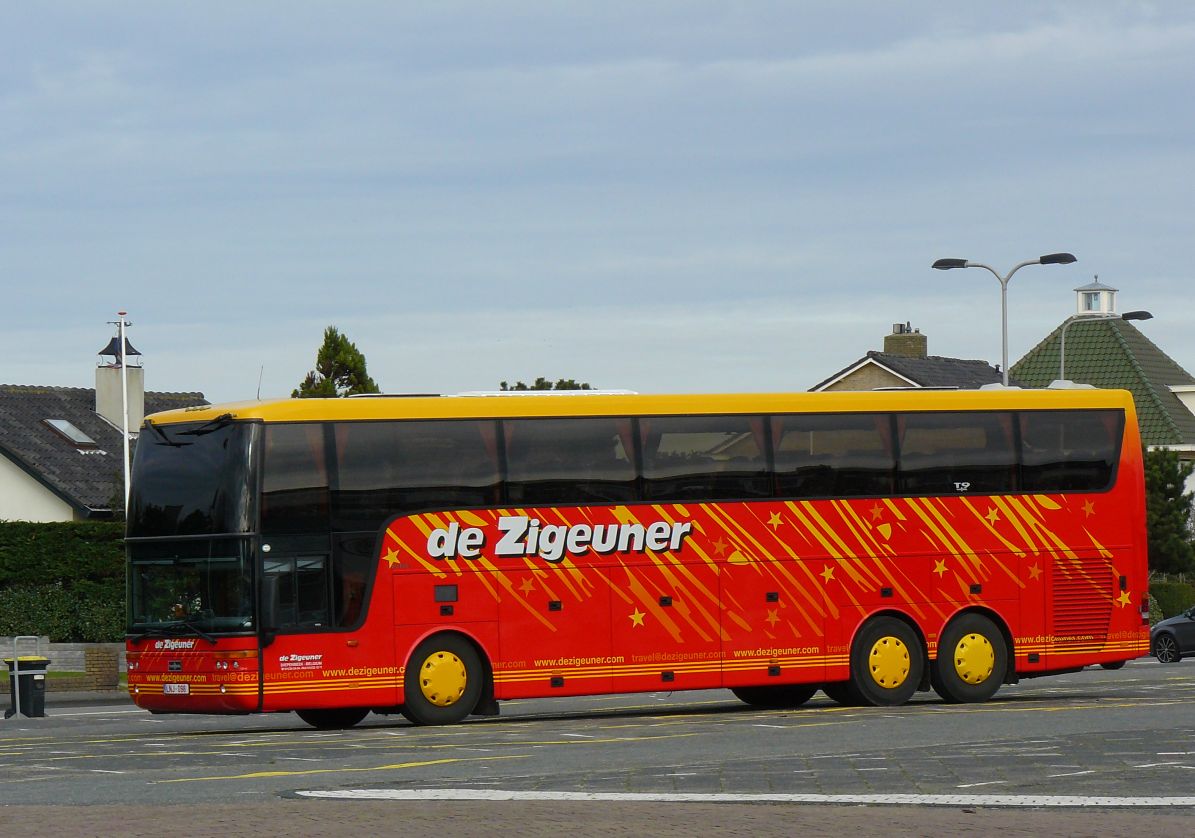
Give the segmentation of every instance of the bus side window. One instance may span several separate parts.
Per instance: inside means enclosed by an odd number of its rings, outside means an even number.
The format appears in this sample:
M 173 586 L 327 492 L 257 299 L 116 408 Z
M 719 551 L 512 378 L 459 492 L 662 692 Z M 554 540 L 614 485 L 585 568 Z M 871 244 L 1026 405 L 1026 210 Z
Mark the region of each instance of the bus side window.
M 763 418 L 731 415 L 727 416 L 660 416 L 644 418 L 639 421 L 643 458 L 644 500 L 730 500 L 766 497 L 771 495 L 770 480 L 762 438 Z
M 937 495 L 967 493 L 996 493 L 1017 489 L 1017 456 L 1012 441 L 1012 415 L 1005 412 L 971 412 L 934 412 L 902 414 L 897 417 L 900 456 L 899 467 L 899 491 L 908 494 Z
M 774 442 L 776 491 L 779 496 L 800 498 L 877 496 L 892 494 L 895 463 L 892 451 L 890 417 L 886 414 L 808 414 L 773 417 L 773 437 Z
M 1022 444 L 1021 459 L 1022 483 L 1025 491 L 1042 492 L 1103 490 L 1110 482 L 1120 453 L 1119 447 L 1123 432 L 1123 412 L 1104 410 L 1082 411 L 1026 411 L 1019 414 Z
M 326 628 L 329 624 L 327 555 L 270 556 L 263 561 L 264 575 L 276 577 L 278 595 L 277 628 L 283 631 L 301 628 L 308 629 Z
M 624 419 L 595 417 L 587 418 L 505 420 L 502 424 L 506 449 L 507 468 L 506 499 L 512 503 L 534 505 L 626 502 L 635 499 L 635 471 L 624 442 L 629 422 Z

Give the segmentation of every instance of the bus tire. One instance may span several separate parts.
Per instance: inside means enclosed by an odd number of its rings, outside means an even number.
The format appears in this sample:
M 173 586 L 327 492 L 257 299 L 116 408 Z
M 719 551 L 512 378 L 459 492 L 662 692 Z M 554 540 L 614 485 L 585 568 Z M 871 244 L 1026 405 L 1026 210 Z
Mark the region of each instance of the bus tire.
M 858 634 L 852 646 L 850 694 L 862 704 L 876 706 L 894 706 L 906 703 L 916 692 L 924 674 L 925 656 L 920 638 L 909 625 L 893 617 L 882 616 L 869 621 Z
M 931 671 L 931 682 L 934 689 L 943 700 L 949 703 L 974 703 L 988 700 L 996 693 L 1006 674 L 1008 658 L 1008 649 L 1004 637 L 992 620 L 980 614 L 971 613 L 960 616 L 949 624 L 940 639 L 937 656 Z
M 366 708 L 336 708 L 334 709 L 321 709 L 299 710 L 295 712 L 302 721 L 320 730 L 334 730 L 351 728 L 363 720 L 370 710 Z
M 481 660 L 474 646 L 464 637 L 454 634 L 441 634 L 429 638 L 420 643 L 408 661 L 404 678 L 405 700 L 401 710 L 402 714 L 415 725 L 443 725 L 457 723 L 473 713 L 482 696 L 485 676 Z
M 798 707 L 806 703 L 820 687 L 816 684 L 802 684 L 798 685 L 784 685 L 731 688 L 732 693 L 739 699 L 750 706 L 766 709 L 781 709 Z

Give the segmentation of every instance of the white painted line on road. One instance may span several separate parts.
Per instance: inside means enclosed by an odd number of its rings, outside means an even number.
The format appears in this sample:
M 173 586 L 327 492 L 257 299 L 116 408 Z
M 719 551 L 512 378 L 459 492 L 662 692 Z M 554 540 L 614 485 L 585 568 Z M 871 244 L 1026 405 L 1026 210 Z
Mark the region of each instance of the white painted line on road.
M 956 787 L 962 789 L 965 788 L 973 788 L 994 785 L 1005 784 L 1009 781 L 988 781 L 984 782 L 961 784 Z
M 110 716 L 124 714 L 144 714 L 146 711 L 140 708 L 132 708 L 134 709 L 120 710 L 88 711 L 82 712 L 68 712 L 66 713 L 55 711 L 50 714 L 53 718 L 58 718 L 84 716 Z
M 776 803 L 866 805 L 870 804 L 899 805 L 1014 807 L 1195 807 L 1195 796 L 1143 797 L 1040 795 L 925 794 L 770 794 L 617 793 L 486 790 L 476 789 L 347 789 L 303 791 L 297 792 L 300 797 L 351 800 L 433 801 L 486 801 L 626 802 L 631 803 Z
M 1094 769 L 1081 771 L 1062 773 L 1046 775 L 1048 779 L 1056 778 L 1087 775 L 1095 773 Z

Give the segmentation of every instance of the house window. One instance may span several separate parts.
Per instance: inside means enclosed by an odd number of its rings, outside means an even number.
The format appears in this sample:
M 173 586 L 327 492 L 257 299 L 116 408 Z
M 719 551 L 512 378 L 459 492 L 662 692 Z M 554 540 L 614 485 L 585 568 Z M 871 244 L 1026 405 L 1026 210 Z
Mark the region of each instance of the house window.
M 65 419 L 44 419 L 45 424 L 62 437 L 80 450 L 90 450 L 98 448 L 98 443 L 72 423 Z
M 1101 309 L 1099 292 L 1083 292 L 1083 310 L 1093 312 Z

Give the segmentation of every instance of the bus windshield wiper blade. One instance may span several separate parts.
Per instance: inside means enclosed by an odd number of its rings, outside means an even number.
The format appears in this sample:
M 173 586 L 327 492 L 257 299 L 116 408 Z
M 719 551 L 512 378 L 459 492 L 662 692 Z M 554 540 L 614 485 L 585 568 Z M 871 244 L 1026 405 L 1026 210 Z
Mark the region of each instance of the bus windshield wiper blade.
M 163 441 L 155 444 L 163 444 L 172 447 L 181 447 L 194 444 L 190 442 L 182 442 L 171 440 L 162 429 L 152 422 L 145 423 Z
M 223 428 L 234 420 L 232 413 L 225 413 L 196 428 L 189 430 L 180 432 L 178 436 L 198 436 L 207 434 Z
M 202 629 L 195 623 L 186 619 L 175 625 L 179 628 L 184 628 L 188 629 L 201 638 L 207 641 L 212 645 L 216 645 L 216 639 Z

